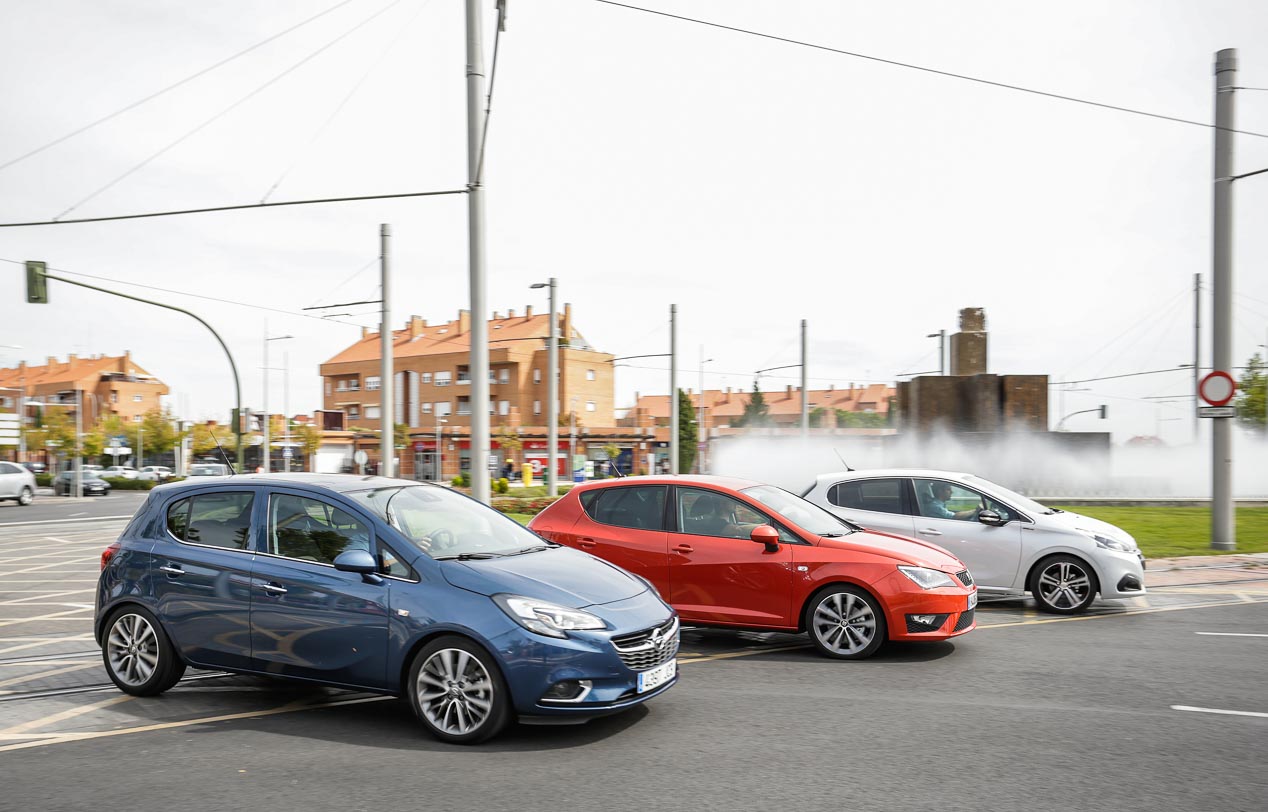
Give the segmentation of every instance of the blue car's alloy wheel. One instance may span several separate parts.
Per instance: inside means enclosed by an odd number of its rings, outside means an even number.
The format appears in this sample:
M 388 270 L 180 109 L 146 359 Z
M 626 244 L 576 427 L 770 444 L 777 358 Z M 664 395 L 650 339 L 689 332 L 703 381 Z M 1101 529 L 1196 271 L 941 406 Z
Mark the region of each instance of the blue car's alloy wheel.
M 504 727 L 510 717 L 509 698 L 499 670 L 489 654 L 469 640 L 455 636 L 447 636 L 433 641 L 419 652 L 411 669 L 409 684 L 409 699 L 416 714 L 434 735 L 445 741 L 464 744 L 478 743 L 492 736 Z
M 124 692 L 139 696 L 156 695 L 172 687 L 184 675 L 185 665 L 179 658 L 157 620 L 147 611 L 138 607 L 125 607 L 114 614 L 107 623 L 103 639 L 103 659 L 108 674 L 113 682 Z

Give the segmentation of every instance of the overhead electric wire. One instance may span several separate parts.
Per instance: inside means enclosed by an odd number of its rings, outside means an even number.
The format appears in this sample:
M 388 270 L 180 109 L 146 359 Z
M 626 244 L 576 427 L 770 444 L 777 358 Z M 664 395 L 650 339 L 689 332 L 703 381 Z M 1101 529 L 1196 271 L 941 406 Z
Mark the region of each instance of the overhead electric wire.
M 1146 117 L 1210 129 L 1217 129 L 1215 125 L 1201 121 L 1173 116 L 1022 86 L 880 57 L 738 27 L 608 0 L 592 0 L 599 3 L 700 25 L 870 61 L 1028 94 Z M 1229 132 L 1268 139 L 1268 133 L 1263 133 L 1229 128 Z
M 305 155 L 321 137 L 358 92 L 371 75 L 394 50 L 406 33 L 430 3 L 430 0 L 425 0 L 408 22 L 401 26 L 387 48 L 380 50 L 378 57 L 374 60 L 314 134 L 304 147 L 296 151 L 292 162 L 269 188 L 259 202 L 265 203 L 278 187 L 302 161 Z
M 348 277 L 324 294 L 318 297 L 310 305 L 310 307 L 317 306 L 322 299 L 327 299 L 355 278 L 380 262 L 380 257 L 374 257 Z
M 1139 333 L 1132 339 L 1120 347 L 1116 353 L 1091 373 L 1094 378 L 1111 366 L 1144 339 L 1158 332 L 1160 327 L 1162 333 L 1175 324 L 1175 317 L 1183 313 L 1183 307 L 1186 303 L 1182 297 L 1178 297 L 1166 308 L 1158 311 L 1151 322 Z M 1156 341 L 1151 343 L 1157 347 Z
M 1091 354 L 1075 361 L 1075 365 L 1087 363 L 1098 355 L 1147 322 L 1157 317 L 1159 306 L 1151 303 L 1144 307 L 1144 312 L 1140 319 L 1134 322 L 1108 342 L 1103 343 Z M 1169 306 L 1182 297 L 1192 292 L 1187 286 L 1165 302 L 1162 306 Z M 1059 377 L 1064 378 L 1068 375 L 1071 368 L 1067 368 Z
M 500 40 L 500 35 L 505 27 L 505 7 L 504 3 L 498 3 L 498 21 L 495 31 L 495 36 L 492 56 L 488 90 L 486 96 L 486 105 L 482 127 L 480 146 L 474 182 L 478 185 L 482 185 L 484 160 L 492 103 L 493 93 L 496 79 Z
M 393 1 L 348 30 L 331 40 L 212 116 L 190 130 L 68 208 L 53 218 L 56 222 L 82 205 L 92 200 L 243 104 L 348 37 L 402 2 L 402 0 Z
M 354 0 L 343 0 L 334 5 L 253 45 L 194 73 L 145 97 L 94 121 L 0 165 L 1 171 L 62 143 L 97 126 L 115 118 L 211 72 L 346 5 Z

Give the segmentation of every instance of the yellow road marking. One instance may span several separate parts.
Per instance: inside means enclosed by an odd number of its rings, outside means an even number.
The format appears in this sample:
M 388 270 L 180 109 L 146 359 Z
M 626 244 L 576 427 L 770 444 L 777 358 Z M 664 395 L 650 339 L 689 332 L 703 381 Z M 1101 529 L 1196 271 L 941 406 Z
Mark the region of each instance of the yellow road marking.
M 1246 602 L 1226 601 L 1190 605 L 1166 607 L 1156 607 L 1145 609 L 1131 610 L 1109 614 L 1100 614 L 1049 618 L 1043 619 L 978 625 L 977 629 L 986 629 L 1065 622 L 1085 621 L 1108 618 L 1164 612 L 1178 611 L 1223 606 L 1227 607 L 1241 605 Z M 1258 600 L 1245 601 L 1251 603 L 1264 603 L 1268 601 Z
M 721 653 L 709 655 L 690 655 L 678 659 L 680 664 L 688 664 L 749 656 L 756 654 L 762 654 L 783 651 L 802 649 L 809 647 L 811 643 L 796 644 L 764 648 Z
M 7 667 L 11 668 L 58 664 L 59 665 L 71 663 L 88 662 L 90 658 L 89 656 L 75 658 L 63 658 L 40 660 L 36 659 L 24 660 L 17 662 L 0 662 L 0 668 Z
M 60 712 L 22 723 L 0 730 L 0 737 L 21 734 L 78 716 L 135 699 L 136 697 L 129 695 L 122 695 L 87 705 L 67 709 Z M 53 734 L 40 734 L 44 736 Z
M 16 677 L 0 681 L 0 688 L 53 676 L 96 667 L 102 667 L 100 661 L 94 661 L 89 663 L 72 665 L 50 671 Z

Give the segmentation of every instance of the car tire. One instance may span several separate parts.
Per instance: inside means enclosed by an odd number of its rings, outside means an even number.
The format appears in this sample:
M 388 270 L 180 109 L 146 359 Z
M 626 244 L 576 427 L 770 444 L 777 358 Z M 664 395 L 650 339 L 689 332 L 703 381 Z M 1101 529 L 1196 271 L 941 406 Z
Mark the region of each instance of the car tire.
M 1099 585 L 1095 572 L 1086 561 L 1071 555 L 1055 555 L 1040 561 L 1032 571 L 1029 588 L 1040 610 L 1049 613 L 1070 615 L 1085 612 L 1094 600 L 1099 590 Z
M 28 506 L 32 504 L 34 500 L 34 493 L 30 487 L 23 487 L 17 499 L 17 503 L 21 506 Z
M 126 606 L 113 613 L 106 623 L 102 637 L 102 654 L 107 674 L 117 687 L 124 692 L 136 696 L 153 696 L 168 690 L 177 683 L 184 674 L 186 668 L 159 622 L 151 612 L 138 606 Z
M 808 602 L 804 611 L 805 628 L 816 649 L 825 656 L 836 659 L 851 660 L 865 659 L 876 653 L 887 639 L 887 626 L 884 614 L 877 600 L 864 589 L 850 585 L 835 585 L 818 593 Z
M 408 683 L 403 688 L 416 715 L 433 736 L 445 742 L 468 745 L 482 742 L 497 734 L 510 722 L 512 714 L 509 691 L 494 658 L 479 645 L 464 637 L 448 635 L 429 642 L 416 655 L 409 671 Z

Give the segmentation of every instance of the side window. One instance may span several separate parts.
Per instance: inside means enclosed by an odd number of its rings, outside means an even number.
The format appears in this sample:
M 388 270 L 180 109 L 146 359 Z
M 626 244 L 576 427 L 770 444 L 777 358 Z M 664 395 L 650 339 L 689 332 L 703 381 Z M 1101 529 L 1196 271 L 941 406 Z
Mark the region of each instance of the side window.
M 596 522 L 621 527 L 654 530 L 664 530 L 664 506 L 667 490 L 665 486 L 619 486 L 601 490 L 601 497 L 588 508 L 587 512 Z
M 758 525 L 772 523 L 768 517 L 736 499 L 716 492 L 690 488 L 678 488 L 678 526 L 683 533 L 749 540 L 751 532 Z
M 268 552 L 280 556 L 331 565 L 341 552 L 358 549 L 370 552 L 371 535 L 369 527 L 345 510 L 316 499 L 285 494 L 275 494 L 271 496 L 268 523 Z
M 999 512 L 1001 516 L 1008 520 L 1017 519 L 1017 515 L 1003 505 L 975 490 L 943 480 L 923 479 L 914 479 L 913 483 L 921 515 L 926 517 L 972 521 L 976 520 L 978 512 L 983 509 L 990 509 Z
M 903 479 L 897 478 L 871 479 L 843 482 L 832 487 L 829 492 L 829 502 L 840 507 L 869 511 L 896 514 L 904 514 L 902 494 Z
M 168 509 L 168 527 L 173 536 L 188 543 L 228 549 L 246 550 L 249 544 L 253 494 L 248 492 L 202 493 L 176 503 Z
M 594 518 L 594 512 L 597 507 L 597 501 L 599 494 L 603 491 L 597 490 L 590 490 L 579 495 L 579 500 L 584 511 L 592 518 Z
M 410 567 L 387 545 L 380 542 L 378 556 L 379 570 L 381 574 L 407 579 L 415 579 L 416 577 Z

